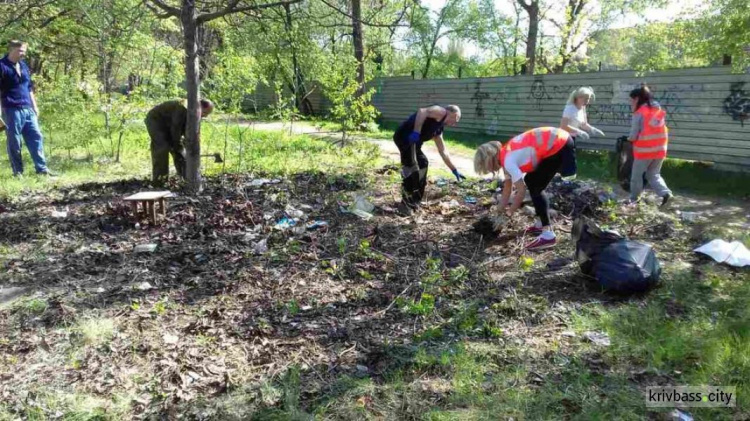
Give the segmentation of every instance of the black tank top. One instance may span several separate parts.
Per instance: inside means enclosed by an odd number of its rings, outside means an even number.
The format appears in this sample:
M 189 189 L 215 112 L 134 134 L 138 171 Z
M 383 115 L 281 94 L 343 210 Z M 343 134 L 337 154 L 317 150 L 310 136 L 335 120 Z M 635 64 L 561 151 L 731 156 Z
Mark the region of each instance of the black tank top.
M 430 117 L 426 118 L 422 126 L 419 140 L 420 144 L 430 140 L 434 137 L 442 134 L 444 130 L 445 120 L 447 118 L 448 112 L 446 112 L 446 115 L 439 121 Z M 414 125 L 416 118 L 416 113 L 414 113 L 398 127 L 394 136 L 395 139 L 402 141 L 406 140 L 414 129 Z

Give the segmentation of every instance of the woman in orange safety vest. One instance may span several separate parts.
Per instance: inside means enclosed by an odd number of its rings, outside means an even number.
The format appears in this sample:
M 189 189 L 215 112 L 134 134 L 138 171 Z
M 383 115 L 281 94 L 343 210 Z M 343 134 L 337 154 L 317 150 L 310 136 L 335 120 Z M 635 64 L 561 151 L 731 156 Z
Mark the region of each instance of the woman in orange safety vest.
M 631 130 L 628 138 L 633 144 L 633 153 L 634 159 L 630 184 L 631 203 L 636 203 L 644 188 L 643 183 L 644 174 L 649 184 L 656 194 L 662 198 L 661 207 L 665 208 L 672 199 L 673 195 L 660 174 L 661 167 L 667 154 L 668 136 L 668 129 L 666 125 L 666 113 L 654 99 L 648 87 L 644 85 L 631 91 L 629 95 L 633 112 Z
M 576 165 L 574 141 L 567 131 L 552 127 L 541 127 L 519 134 L 503 145 L 498 141 L 489 142 L 479 146 L 475 154 L 474 161 L 475 170 L 478 174 L 499 173 L 504 180 L 499 208 L 510 218 L 522 204 L 527 187 L 539 221 L 524 231 L 528 234 L 539 235 L 536 239 L 524 246 L 529 250 L 538 250 L 553 247 L 556 243 L 556 236 L 550 225 L 549 202 L 544 190 L 558 172 L 565 177 L 575 175 Z M 509 205 L 513 186 L 517 190 L 509 209 L 504 209 Z

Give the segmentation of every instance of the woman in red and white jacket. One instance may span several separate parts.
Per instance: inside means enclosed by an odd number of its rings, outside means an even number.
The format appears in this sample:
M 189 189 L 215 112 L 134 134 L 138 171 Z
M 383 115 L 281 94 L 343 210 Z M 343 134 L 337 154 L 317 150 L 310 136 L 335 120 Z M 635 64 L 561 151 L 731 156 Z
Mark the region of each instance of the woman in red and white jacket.
M 646 85 L 631 91 L 629 95 L 633 112 L 631 130 L 628 138 L 633 144 L 633 151 L 634 159 L 630 184 L 631 202 L 636 203 L 644 188 L 643 184 L 644 174 L 649 184 L 656 194 L 662 198 L 661 208 L 665 208 L 673 198 L 673 194 L 666 184 L 660 173 L 661 168 L 667 154 L 668 136 L 668 129 L 666 125 L 666 113 L 653 98 L 652 93 Z
M 525 245 L 526 250 L 539 250 L 556 246 L 556 237 L 551 225 L 549 210 L 549 201 L 544 191 L 558 172 L 565 177 L 575 175 L 577 167 L 576 163 L 574 142 L 569 133 L 561 129 L 552 127 L 539 127 L 520 134 L 511 139 L 503 145 L 498 141 L 491 141 L 479 146 L 474 156 L 474 167 L 477 174 L 495 173 L 504 179 L 499 209 L 509 219 L 520 208 L 527 189 L 528 189 L 538 220 L 534 225 L 525 229 L 525 234 L 538 235 L 536 239 Z M 515 187 L 516 192 L 511 203 L 511 193 Z

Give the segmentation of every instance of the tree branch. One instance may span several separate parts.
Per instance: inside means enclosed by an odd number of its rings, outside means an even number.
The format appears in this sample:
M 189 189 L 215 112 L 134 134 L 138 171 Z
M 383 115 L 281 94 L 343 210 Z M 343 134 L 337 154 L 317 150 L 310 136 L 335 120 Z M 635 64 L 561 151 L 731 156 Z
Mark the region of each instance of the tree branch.
M 57 14 L 48 18 L 40 24 L 39 29 L 40 29 L 44 28 L 52 23 L 57 19 L 63 16 L 68 14 L 71 10 L 69 9 L 64 9 Z
M 221 10 L 216 12 L 200 14 L 196 20 L 198 24 L 204 23 L 209 21 L 229 14 L 258 10 L 291 4 L 301 3 L 304 0 L 294 0 L 282 1 L 258 5 L 252 5 L 240 7 L 237 7 L 239 0 L 232 0 L 228 6 Z
M 157 18 L 163 19 L 170 17 L 180 17 L 180 10 L 174 7 L 168 5 L 161 0 L 144 0 L 144 4 L 151 10 L 156 14 Z M 166 13 L 158 13 L 157 8 L 162 10 Z M 148 2 L 153 2 L 153 5 Z
M 35 8 L 39 8 L 43 10 L 44 7 L 51 4 L 55 4 L 56 0 L 51 0 L 45 2 L 41 4 L 32 4 L 28 6 L 21 12 L 17 14 L 17 15 L 6 20 L 7 23 L 0 28 L 4 30 L 11 27 L 11 25 L 15 23 L 20 20 L 22 16 L 24 16 Z
M 350 19 L 354 19 L 352 15 L 345 11 L 340 9 L 334 5 L 325 0 L 321 0 L 324 4 Z M 372 27 L 391 28 L 395 26 L 388 24 L 378 24 L 361 20 L 359 21 L 366 26 Z M 403 25 L 404 28 L 408 25 Z
M 530 12 L 531 9 L 535 0 L 530 0 L 533 2 L 530 4 L 526 4 L 526 1 L 524 0 L 517 0 L 518 4 L 522 6 L 527 12 Z

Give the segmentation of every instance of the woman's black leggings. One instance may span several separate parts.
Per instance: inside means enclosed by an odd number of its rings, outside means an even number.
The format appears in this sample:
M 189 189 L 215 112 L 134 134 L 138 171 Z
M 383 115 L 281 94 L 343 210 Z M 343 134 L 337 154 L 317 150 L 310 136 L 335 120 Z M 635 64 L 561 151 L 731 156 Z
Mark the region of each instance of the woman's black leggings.
M 550 225 L 549 212 L 549 200 L 544 190 L 559 171 L 562 164 L 562 154 L 559 152 L 554 155 L 542 160 L 534 171 L 527 173 L 524 179 L 537 215 L 541 221 L 542 225 L 546 226 Z

